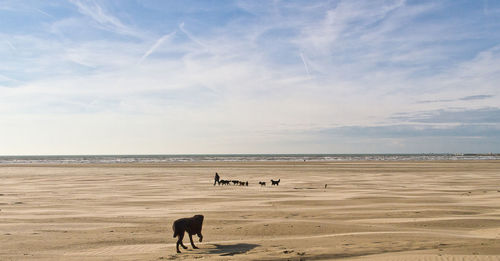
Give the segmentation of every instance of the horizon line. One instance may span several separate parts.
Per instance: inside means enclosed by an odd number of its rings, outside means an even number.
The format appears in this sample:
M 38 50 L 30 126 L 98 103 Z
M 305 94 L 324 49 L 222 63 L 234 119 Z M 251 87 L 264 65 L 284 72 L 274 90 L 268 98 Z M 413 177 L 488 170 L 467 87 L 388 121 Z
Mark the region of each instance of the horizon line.
M 0 154 L 0 157 L 75 157 L 98 156 L 205 156 L 209 155 L 218 156 L 250 156 L 273 155 L 293 156 L 322 155 L 499 155 L 500 152 L 481 152 L 477 153 L 467 152 L 426 152 L 404 153 L 388 152 L 390 153 L 189 153 L 167 154 L 24 154 L 12 155 Z

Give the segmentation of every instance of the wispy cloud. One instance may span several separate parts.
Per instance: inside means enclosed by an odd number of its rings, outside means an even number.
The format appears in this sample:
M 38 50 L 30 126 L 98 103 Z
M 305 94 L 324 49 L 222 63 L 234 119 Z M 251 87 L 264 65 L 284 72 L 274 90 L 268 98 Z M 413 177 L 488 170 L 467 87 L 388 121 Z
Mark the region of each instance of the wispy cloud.
M 439 99 L 435 100 L 423 100 L 416 102 L 419 103 L 423 104 L 430 103 L 435 103 L 450 102 L 457 101 L 454 99 Z
M 385 126 L 357 126 L 343 127 L 325 130 L 324 129 L 321 133 L 334 136 L 344 137 L 349 136 L 353 137 L 374 138 L 399 138 L 412 139 L 416 137 L 431 137 L 435 138 L 446 137 L 467 137 L 475 139 L 479 138 L 498 137 L 500 138 L 500 129 L 498 126 L 484 125 L 463 125 L 441 126 L 419 125 L 389 125 Z
M 483 124 L 498 125 L 500 128 L 500 108 L 482 108 L 478 109 L 455 109 L 453 110 L 449 109 L 445 110 L 443 109 L 413 113 L 398 113 L 398 115 L 393 117 L 404 122 L 443 124 Z
M 70 2 L 77 6 L 80 13 L 94 20 L 100 28 L 111 32 L 137 37 L 141 35 L 138 31 L 126 25 L 116 17 L 110 14 L 97 2 L 93 0 L 70 0 Z
M 416 103 L 441 103 L 446 102 L 465 101 L 483 100 L 485 99 L 492 98 L 495 96 L 493 95 L 488 95 L 484 94 L 486 95 L 475 95 L 467 96 L 456 99 L 445 99 L 429 100 L 425 100 L 419 101 Z
M 174 30 L 174 32 L 164 35 L 157 40 L 148 50 L 140 59 L 138 63 L 139 64 L 141 63 L 150 55 L 166 40 L 174 36 L 176 32 Z
M 495 96 L 493 95 L 474 95 L 470 96 L 467 96 L 459 99 L 464 101 L 475 100 L 481 100 L 491 98 Z

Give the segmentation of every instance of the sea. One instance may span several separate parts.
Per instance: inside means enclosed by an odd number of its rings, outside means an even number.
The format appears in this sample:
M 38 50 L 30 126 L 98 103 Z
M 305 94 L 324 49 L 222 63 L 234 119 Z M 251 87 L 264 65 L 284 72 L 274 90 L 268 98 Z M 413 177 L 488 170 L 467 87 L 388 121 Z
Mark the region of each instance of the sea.
M 453 154 L 200 154 L 178 155 L 61 155 L 39 156 L 0 156 L 0 164 L 109 164 L 132 163 L 164 163 L 187 162 L 242 162 L 246 161 L 263 162 L 292 162 L 315 161 L 331 162 L 348 161 L 425 161 L 458 160 L 500 160 L 500 154 L 458 154 Z

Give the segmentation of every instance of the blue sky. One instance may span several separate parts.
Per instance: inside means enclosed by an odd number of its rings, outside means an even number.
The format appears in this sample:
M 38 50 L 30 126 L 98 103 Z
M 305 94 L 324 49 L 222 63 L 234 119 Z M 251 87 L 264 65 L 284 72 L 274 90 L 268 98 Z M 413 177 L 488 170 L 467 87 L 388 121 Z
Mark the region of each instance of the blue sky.
M 412 153 L 435 152 L 500 152 L 500 1 L 494 1 L 245 1 L 20 1 L 0 0 L 0 155 L 62 154 L 165 154 L 188 153 Z

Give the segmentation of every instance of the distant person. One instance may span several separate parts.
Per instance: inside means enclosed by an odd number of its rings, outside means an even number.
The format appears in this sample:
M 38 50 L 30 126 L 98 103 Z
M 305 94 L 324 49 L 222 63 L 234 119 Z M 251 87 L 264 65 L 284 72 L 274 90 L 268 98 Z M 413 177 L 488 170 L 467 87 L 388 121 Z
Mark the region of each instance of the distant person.
M 216 182 L 219 186 L 220 184 L 220 177 L 216 171 L 216 173 L 214 179 L 214 187 L 216 184 Z

